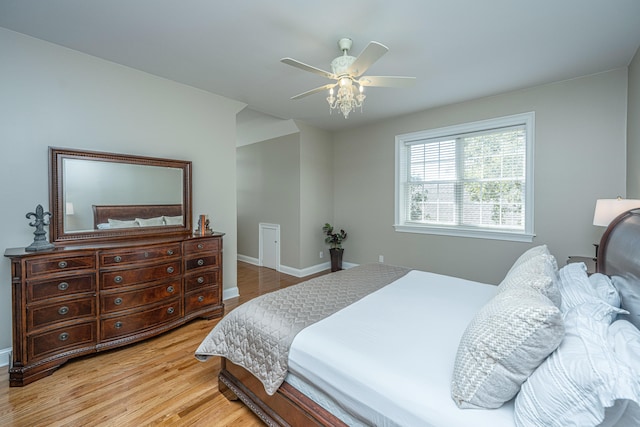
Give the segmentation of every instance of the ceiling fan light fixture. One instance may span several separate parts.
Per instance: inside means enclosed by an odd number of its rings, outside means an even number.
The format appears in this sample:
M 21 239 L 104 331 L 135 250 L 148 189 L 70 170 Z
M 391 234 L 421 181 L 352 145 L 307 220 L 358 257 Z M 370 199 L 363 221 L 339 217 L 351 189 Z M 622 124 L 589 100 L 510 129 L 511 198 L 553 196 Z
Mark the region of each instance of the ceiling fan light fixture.
M 329 89 L 329 94 L 326 98 L 330 108 L 330 114 L 335 109 L 339 110 L 346 119 L 351 111 L 357 108 L 362 109 L 365 98 L 364 91 L 364 86 L 392 87 L 408 87 L 414 83 L 415 77 L 393 76 L 363 76 L 370 66 L 388 51 L 387 47 L 377 42 L 371 41 L 357 57 L 347 55 L 352 46 L 351 39 L 343 38 L 338 43 L 343 55 L 336 58 L 331 62 L 332 73 L 288 57 L 282 58 L 281 62 L 312 73 L 318 74 L 335 82 L 312 89 L 292 97 L 291 99 L 298 99 Z M 333 90 L 338 87 L 337 95 Z M 354 88 L 357 83 L 358 89 Z
M 334 110 L 339 110 L 343 115 L 346 120 L 351 112 L 352 111 L 359 107 L 362 113 L 363 107 L 363 103 L 366 96 L 363 92 L 364 88 L 360 84 L 357 91 L 351 79 L 347 77 L 343 77 L 339 82 L 339 88 L 336 97 L 332 87 L 326 101 L 329 103 L 330 113 Z

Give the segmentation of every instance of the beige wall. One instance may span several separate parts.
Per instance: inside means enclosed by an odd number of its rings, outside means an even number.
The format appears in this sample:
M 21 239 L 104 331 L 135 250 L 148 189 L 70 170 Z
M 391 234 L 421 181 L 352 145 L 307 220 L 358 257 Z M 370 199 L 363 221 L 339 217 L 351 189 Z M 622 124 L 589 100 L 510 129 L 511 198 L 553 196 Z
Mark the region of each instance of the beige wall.
M 384 255 L 386 262 L 497 284 L 516 257 L 533 244 L 478 239 L 400 233 L 394 232 L 394 137 L 399 134 L 531 111 L 535 112 L 535 155 L 534 160 L 535 234 L 534 244 L 547 244 L 561 265 L 569 255 L 593 255 L 593 245 L 604 231 L 591 225 L 596 198 L 611 197 L 625 193 L 626 167 L 626 117 L 627 69 L 620 69 L 609 72 L 443 107 L 384 121 L 364 128 L 340 132 L 334 135 L 334 225 L 345 229 L 351 235 L 345 245 L 345 261 L 359 264 L 378 261 L 378 255 Z
M 224 288 L 236 288 L 236 250 L 235 117 L 244 104 L 16 33 L 0 28 L 0 142 L 2 149 L 0 160 L 0 185 L 2 200 L 0 204 L 0 247 L 23 247 L 33 242 L 33 228 L 29 226 L 25 214 L 41 204 L 48 209 L 48 146 L 53 146 L 191 160 L 193 164 L 193 214 L 208 213 L 215 229 L 228 232 L 224 239 Z M 0 262 L 0 349 L 11 347 L 11 296 L 9 260 L 3 257 Z
M 300 257 L 300 268 L 308 268 L 328 261 L 328 248 L 324 242 L 322 227 L 325 223 L 333 221 L 333 151 L 332 138 L 330 133 L 299 123 L 300 135 L 301 154 L 300 158 L 301 170 L 300 183 L 301 181 L 300 208 L 301 215 L 300 222 L 300 240 L 301 244 Z M 321 250 L 324 254 L 324 258 L 318 257 Z
M 259 259 L 259 223 L 280 224 L 281 236 L 280 242 L 281 252 L 280 263 L 284 271 L 297 275 L 304 275 L 308 269 L 327 261 L 319 257 L 320 251 L 326 251 L 321 227 L 324 223 L 333 220 L 332 149 L 330 133 L 296 122 L 299 132 L 240 147 L 237 150 L 238 217 L 238 253 L 250 258 Z
M 629 67 L 628 76 L 628 98 L 627 121 L 627 198 L 633 198 L 640 199 L 640 47 L 634 57 Z
M 259 259 L 259 223 L 280 224 L 280 260 L 281 264 L 297 268 L 299 264 L 300 252 L 299 226 L 300 222 L 300 135 L 297 133 L 237 148 L 238 226 L 238 254 Z

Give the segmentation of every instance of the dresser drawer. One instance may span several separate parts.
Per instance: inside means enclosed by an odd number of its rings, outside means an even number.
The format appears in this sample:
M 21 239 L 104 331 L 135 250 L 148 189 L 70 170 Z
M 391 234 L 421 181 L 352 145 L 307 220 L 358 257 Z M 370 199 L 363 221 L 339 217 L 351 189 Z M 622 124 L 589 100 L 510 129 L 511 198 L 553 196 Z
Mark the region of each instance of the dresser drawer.
M 151 309 L 130 314 L 101 320 L 101 340 L 107 340 L 119 338 L 130 334 L 143 332 L 146 329 L 150 329 L 163 323 L 178 319 L 182 317 L 182 308 L 180 299 L 175 299 L 161 305 L 155 306 Z
M 91 254 L 86 255 L 58 257 L 54 258 L 48 257 L 41 259 L 26 260 L 26 277 L 36 277 L 40 275 L 59 273 L 64 273 L 77 270 L 86 269 L 94 269 L 96 262 L 95 257 Z
M 185 259 L 185 273 L 189 272 L 189 271 L 207 267 L 219 267 L 219 258 L 217 254 L 206 254 L 201 256 L 192 258 Z
M 220 302 L 219 286 L 213 286 L 215 287 L 204 288 L 198 291 L 190 293 L 185 296 L 185 316 L 192 312 L 197 311 L 203 308 L 214 305 L 218 305 Z
M 185 292 L 188 292 L 198 288 L 215 285 L 217 285 L 220 283 L 219 276 L 220 272 L 218 268 L 214 270 L 209 270 L 203 271 L 198 274 L 192 274 L 185 277 Z
M 181 295 L 181 280 L 177 279 L 166 283 L 137 290 L 124 292 L 120 292 L 103 295 L 101 295 L 101 313 L 110 313 L 129 309 L 166 300 Z
M 82 275 L 70 276 L 54 280 L 38 281 L 29 281 L 27 285 L 27 302 L 35 302 L 52 298 L 70 296 L 76 294 L 96 291 L 96 273 Z
M 195 239 L 184 243 L 185 253 L 187 255 L 198 252 L 210 252 L 214 251 L 216 252 L 220 250 L 220 238 L 201 238 L 199 239 Z
M 127 286 L 145 282 L 156 281 L 181 275 L 181 263 L 179 259 L 174 261 L 145 267 L 110 271 L 100 272 L 100 279 L 101 289 L 107 289 Z
M 136 262 L 159 260 L 172 257 L 177 257 L 181 255 L 181 245 L 178 241 L 178 243 L 160 246 L 155 246 L 122 250 L 104 251 L 100 253 L 100 261 L 102 266 L 109 266 L 126 264 Z
M 53 304 L 34 306 L 29 307 L 28 311 L 27 326 L 28 331 L 30 331 L 47 326 L 55 325 L 57 323 L 73 320 L 84 317 L 92 317 L 96 316 L 96 302 L 95 297 L 90 297 L 75 300 L 63 301 Z
M 59 354 L 77 347 L 96 345 L 96 321 L 89 322 L 56 329 L 55 330 L 39 334 L 35 334 L 28 337 L 28 353 L 29 360 L 44 357 L 48 355 Z

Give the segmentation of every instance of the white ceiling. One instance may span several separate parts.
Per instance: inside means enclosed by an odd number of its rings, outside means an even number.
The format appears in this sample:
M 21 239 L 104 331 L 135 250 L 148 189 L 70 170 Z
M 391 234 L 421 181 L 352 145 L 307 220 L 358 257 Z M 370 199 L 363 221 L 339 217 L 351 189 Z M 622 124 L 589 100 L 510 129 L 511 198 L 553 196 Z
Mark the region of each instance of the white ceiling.
M 640 0 L 326 0 L 322 1 L 284 0 L 0 0 L 0 26 L 246 103 L 251 109 L 283 119 L 299 119 L 325 129 L 340 129 L 428 108 L 628 66 L 640 44 Z M 335 112 L 330 116 L 323 92 L 293 102 L 289 97 L 329 82 L 320 76 L 280 63 L 281 58 L 288 56 L 322 69 L 330 70 L 330 60 L 341 54 L 336 43 L 342 36 L 353 39 L 352 55 L 356 56 L 372 39 L 388 46 L 390 51 L 370 68 L 368 75 L 404 75 L 417 77 L 417 84 L 412 89 L 368 88 L 363 114 L 353 112 L 347 120 Z

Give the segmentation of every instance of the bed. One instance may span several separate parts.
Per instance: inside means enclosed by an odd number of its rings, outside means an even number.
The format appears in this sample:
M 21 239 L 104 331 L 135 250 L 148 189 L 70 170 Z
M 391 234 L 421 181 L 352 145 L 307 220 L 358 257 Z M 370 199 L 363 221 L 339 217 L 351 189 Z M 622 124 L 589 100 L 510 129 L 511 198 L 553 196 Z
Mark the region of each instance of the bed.
M 94 229 L 126 228 L 131 227 L 148 226 L 183 225 L 182 210 L 182 204 L 166 204 L 150 205 L 92 205 L 94 222 Z
M 640 210 L 632 210 L 615 219 L 602 237 L 597 274 L 588 276 L 584 264 L 577 263 L 559 267 L 544 244 L 530 249 L 517 259 L 499 286 L 381 264 L 370 264 L 312 279 L 295 286 L 258 297 L 236 308 L 214 327 L 195 352 L 199 361 L 222 355 L 219 390 L 230 399 L 240 399 L 269 426 L 323 426 L 360 425 L 399 426 L 474 426 L 587 425 L 619 426 L 640 425 L 640 283 Z

